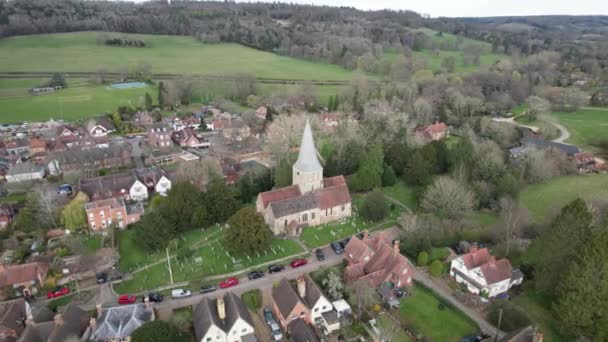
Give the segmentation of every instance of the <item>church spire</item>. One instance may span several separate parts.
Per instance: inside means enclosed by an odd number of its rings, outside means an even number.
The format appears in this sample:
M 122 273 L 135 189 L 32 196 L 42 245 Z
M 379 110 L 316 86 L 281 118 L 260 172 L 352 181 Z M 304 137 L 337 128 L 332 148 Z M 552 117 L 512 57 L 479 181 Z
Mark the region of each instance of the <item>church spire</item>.
M 303 136 L 300 147 L 299 155 L 294 167 L 299 170 L 305 172 L 322 171 L 322 167 L 318 159 L 311 128 L 310 123 L 308 118 L 307 118 Z

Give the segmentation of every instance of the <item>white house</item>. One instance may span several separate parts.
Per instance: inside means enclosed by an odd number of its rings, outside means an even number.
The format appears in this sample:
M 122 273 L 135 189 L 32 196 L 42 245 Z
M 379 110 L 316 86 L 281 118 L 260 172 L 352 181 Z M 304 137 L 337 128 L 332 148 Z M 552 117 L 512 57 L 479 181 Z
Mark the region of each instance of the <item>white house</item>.
M 111 133 L 115 131 L 115 128 L 109 118 L 101 116 L 103 117 L 99 117 L 91 119 L 85 124 L 85 128 L 90 135 L 95 138 L 104 137 Z
M 332 304 L 324 295 L 319 287 L 309 275 L 305 274 L 297 279 L 297 286 L 298 294 L 309 309 L 310 311 L 310 321 L 317 326 L 327 334 L 340 329 L 340 324 L 339 317 Z
M 129 189 L 129 198 L 136 201 L 144 201 L 148 199 L 148 190 L 146 186 L 142 182 L 137 179 L 135 179 L 133 183 Z
M 234 342 L 251 341 L 254 336 L 254 328 L 251 316 L 247 308 L 242 300 L 232 292 L 227 292 L 224 296 L 220 295 L 214 300 L 205 296 L 195 308 L 193 315 L 193 323 L 195 332 L 196 340 L 200 342 Z
M 487 248 L 478 249 L 473 246 L 469 252 L 451 261 L 450 274 L 458 283 L 465 284 L 469 292 L 481 295 L 485 292 L 488 297 L 494 297 L 509 290 L 513 286 L 521 284 L 523 280 L 523 274 L 517 269 L 513 269 L 509 260 L 507 259 L 496 260 L 489 252 Z
M 153 191 L 163 196 L 167 196 L 172 186 L 172 182 L 169 177 L 168 172 L 161 168 L 157 166 L 149 168 L 143 169 L 139 169 L 135 171 L 136 177 L 141 183 L 147 187 L 148 192 Z
M 9 169 L 5 177 L 8 183 L 13 183 L 25 181 L 31 181 L 40 179 L 44 178 L 45 174 L 45 168 L 42 166 L 34 164 L 30 162 L 25 162 L 23 163 L 16 164 Z
M 168 193 L 171 189 L 172 183 L 164 174 L 159 180 L 155 186 L 155 192 L 161 195 L 162 196 L 167 196 Z

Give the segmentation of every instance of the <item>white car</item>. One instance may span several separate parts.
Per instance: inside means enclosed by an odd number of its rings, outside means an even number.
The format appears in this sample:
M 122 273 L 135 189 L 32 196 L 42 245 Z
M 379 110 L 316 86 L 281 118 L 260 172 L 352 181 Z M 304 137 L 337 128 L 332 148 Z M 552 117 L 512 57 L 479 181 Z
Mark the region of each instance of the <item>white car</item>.
M 270 329 L 271 329 L 274 341 L 280 341 L 284 338 L 283 337 L 282 333 L 277 323 L 276 322 L 272 322 L 270 325 Z
M 176 298 L 183 298 L 190 297 L 191 295 L 191 291 L 182 289 L 176 289 L 171 291 L 172 298 L 178 299 Z

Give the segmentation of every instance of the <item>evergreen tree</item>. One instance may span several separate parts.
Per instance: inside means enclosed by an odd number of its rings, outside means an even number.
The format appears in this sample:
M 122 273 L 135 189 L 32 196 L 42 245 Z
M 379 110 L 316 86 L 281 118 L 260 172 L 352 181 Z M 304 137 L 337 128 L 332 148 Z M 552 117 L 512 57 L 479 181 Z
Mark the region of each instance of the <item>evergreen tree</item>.
M 166 91 L 164 82 L 160 81 L 158 87 L 158 93 L 157 97 L 158 103 L 160 107 L 165 107 L 167 103 L 166 95 Z
M 382 176 L 382 186 L 390 186 L 394 185 L 397 181 L 397 179 L 394 171 L 392 167 L 388 165 L 385 164 Z
M 135 243 L 142 249 L 147 252 L 152 253 L 159 251 L 167 247 L 168 243 L 172 240 L 176 232 L 176 226 L 167 220 L 158 211 L 154 211 L 145 214 L 140 221 L 136 223 L 134 228 L 135 234 Z
M 145 107 L 147 110 L 151 110 L 153 107 L 153 101 L 151 95 L 147 92 L 146 91 L 145 98 Z
M 333 104 L 333 108 L 332 111 L 334 111 L 338 110 L 340 102 L 339 97 L 337 94 L 334 98 Z
M 292 184 L 292 163 L 288 159 L 288 157 L 283 157 L 279 162 L 275 170 L 274 177 L 274 186 L 277 188 L 288 186 Z
M 425 158 L 421 152 L 418 149 L 411 157 L 408 161 L 405 170 L 403 171 L 403 175 L 406 182 L 411 185 L 418 186 L 425 186 L 431 183 L 433 176 L 434 166 L 433 162 Z
M 364 219 L 375 222 L 379 221 L 383 219 L 389 214 L 390 210 L 387 201 L 382 192 L 378 190 L 374 190 L 365 197 L 361 210 L 361 214 Z
M 64 75 L 63 75 L 59 73 L 54 73 L 51 78 L 49 82 L 49 86 L 51 87 L 55 87 L 60 86 L 58 87 L 66 88 L 67 86 Z
M 328 111 L 333 111 L 334 105 L 334 100 L 333 96 L 330 96 L 328 102 Z
M 384 155 L 381 143 L 375 143 L 368 150 L 363 157 L 358 170 L 357 173 L 352 176 L 349 182 L 350 190 L 357 191 L 364 191 L 373 189 L 382 185 L 382 177 L 384 161 Z
M 228 227 L 226 234 L 225 241 L 226 245 L 231 252 L 240 255 L 251 255 L 257 252 L 261 252 L 268 248 L 273 238 L 272 233 L 266 224 L 263 217 L 257 212 L 253 206 L 245 206 L 238 211 L 227 221 Z
M 211 215 L 207 215 L 205 204 L 202 199 L 202 194 L 195 186 L 188 182 L 176 182 L 172 187 L 165 201 L 163 201 L 159 211 L 165 220 L 177 231 L 185 231 L 204 227 L 210 223 Z
M 204 195 L 204 201 L 210 224 L 211 223 L 223 223 L 237 211 L 238 207 L 237 194 L 234 188 L 227 185 L 223 179 L 219 177 L 216 177 L 210 181 L 206 188 L 206 191 Z

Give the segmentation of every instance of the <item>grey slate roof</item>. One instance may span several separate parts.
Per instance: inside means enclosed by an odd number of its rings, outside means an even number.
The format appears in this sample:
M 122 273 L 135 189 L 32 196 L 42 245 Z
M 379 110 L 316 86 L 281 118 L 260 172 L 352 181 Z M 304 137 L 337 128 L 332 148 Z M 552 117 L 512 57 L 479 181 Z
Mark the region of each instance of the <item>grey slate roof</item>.
M 532 146 L 541 149 L 554 148 L 559 150 L 565 153 L 569 156 L 580 152 L 580 150 L 577 146 L 549 141 L 543 139 L 539 137 L 528 136 L 521 139 L 521 143 L 526 146 Z
M 312 133 L 309 120 L 307 119 L 302 140 L 300 145 L 300 149 L 297 161 L 294 165 L 294 168 L 304 172 L 321 171 L 322 167 L 317 157 L 317 150 L 316 150 Z
M 303 299 L 308 308 L 311 309 L 323 295 L 319 287 L 312 279 L 308 274 L 304 274 L 305 286 L 305 295 Z
M 296 319 L 289 324 L 288 329 L 290 336 L 290 341 L 295 342 L 318 342 L 320 341 L 311 326 L 307 324 L 304 320 L 300 319 Z
M 193 322 L 195 333 L 197 340 L 201 340 L 212 325 L 217 326 L 225 332 L 228 333 L 236 321 L 241 318 L 252 326 L 254 326 L 252 318 L 243 301 L 232 292 L 228 292 L 223 296 L 226 313 L 226 319 L 222 321 L 218 316 L 217 305 L 217 299 L 211 299 L 205 296 L 195 308 L 193 315 Z
M 275 218 L 278 218 L 292 214 L 316 208 L 317 204 L 315 198 L 314 193 L 307 193 L 307 194 L 297 197 L 274 202 L 270 203 L 270 207 L 272 211 Z
M 30 162 L 25 162 L 23 163 L 15 164 L 14 166 L 10 167 L 10 168 L 7 174 L 10 175 L 16 175 L 34 173 L 41 172 L 39 171 L 44 170 L 44 166 L 34 164 Z
M 97 327 L 89 339 L 92 341 L 103 341 L 114 338 L 124 338 L 130 336 L 132 332 L 148 321 L 154 320 L 152 310 L 145 309 L 145 304 L 135 304 L 108 308 L 104 308 L 101 316 L 97 318 Z
M 29 326 L 25 329 L 23 333 L 20 337 L 19 342 L 47 342 L 52 332 L 55 325 L 53 321 L 39 323 Z
M 47 341 L 50 342 L 62 342 L 71 336 L 75 336 L 79 337 L 83 334 L 87 327 L 89 322 L 89 314 L 84 310 L 75 305 L 69 305 L 63 314 L 63 324 L 59 325 L 55 324 L 54 328 L 51 333 Z

